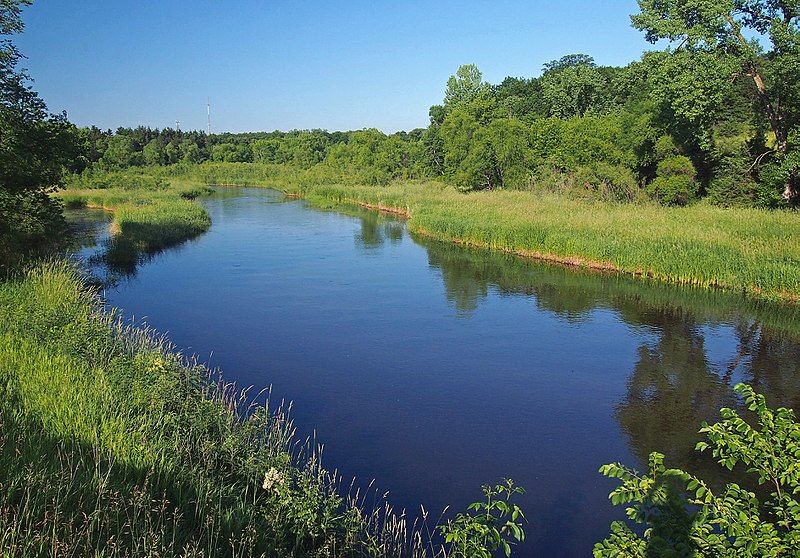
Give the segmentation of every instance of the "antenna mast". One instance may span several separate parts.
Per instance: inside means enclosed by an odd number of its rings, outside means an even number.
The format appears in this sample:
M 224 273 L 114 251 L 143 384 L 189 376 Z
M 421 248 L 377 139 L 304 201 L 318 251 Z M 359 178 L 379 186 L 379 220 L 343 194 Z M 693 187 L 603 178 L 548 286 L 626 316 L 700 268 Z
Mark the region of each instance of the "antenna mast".
M 207 134 L 211 136 L 211 111 L 210 98 L 207 98 Z

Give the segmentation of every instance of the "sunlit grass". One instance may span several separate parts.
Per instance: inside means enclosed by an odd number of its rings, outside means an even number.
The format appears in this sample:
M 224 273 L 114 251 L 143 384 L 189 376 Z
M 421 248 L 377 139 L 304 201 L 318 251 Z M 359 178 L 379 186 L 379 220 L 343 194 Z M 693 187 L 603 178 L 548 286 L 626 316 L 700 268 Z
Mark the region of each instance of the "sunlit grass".
M 358 176 L 320 166 L 305 171 L 284 166 L 237 163 L 208 163 L 197 165 L 150 168 L 139 171 L 170 182 L 171 189 L 140 194 L 120 189 L 101 191 L 68 191 L 62 195 L 66 201 L 80 196 L 92 203 L 108 206 L 124 206 L 121 217 L 142 211 L 142 200 L 174 199 L 176 191 L 221 184 L 270 187 L 303 197 L 324 208 L 345 204 L 358 204 L 407 214 L 411 231 L 446 240 L 587 267 L 598 267 L 674 283 L 735 290 L 761 298 L 798 301 L 800 289 L 800 212 L 739 208 L 722 208 L 703 203 L 685 207 L 666 207 L 653 204 L 622 204 L 571 198 L 566 195 L 535 191 L 493 191 L 462 193 L 437 181 L 397 181 L 387 186 L 360 185 Z M 196 209 L 184 204 L 171 213 L 155 202 L 157 218 L 172 224 L 177 232 L 168 241 L 208 226 Z M 182 231 L 176 224 L 185 220 L 190 226 Z
M 106 209 L 113 213 L 111 228 L 113 243 L 108 253 L 115 263 L 134 264 L 139 257 L 179 243 L 207 231 L 211 225 L 211 220 L 204 208 L 191 200 L 209 191 L 201 187 L 168 185 L 162 189 L 129 189 L 125 187 L 68 189 L 58 194 L 68 208 L 86 206 Z
M 563 195 L 538 192 L 504 191 L 461 193 L 438 182 L 396 182 L 383 188 L 315 180 L 293 174 L 270 181 L 266 185 L 302 196 L 319 205 L 366 204 L 374 208 L 394 209 L 409 216 L 410 230 L 437 238 L 580 266 L 614 269 L 625 274 L 653 278 L 667 282 L 735 290 L 759 297 L 795 301 L 800 297 L 800 212 L 738 208 L 723 208 L 702 204 L 679 208 L 671 208 L 650 204 L 618 204 L 571 199 Z

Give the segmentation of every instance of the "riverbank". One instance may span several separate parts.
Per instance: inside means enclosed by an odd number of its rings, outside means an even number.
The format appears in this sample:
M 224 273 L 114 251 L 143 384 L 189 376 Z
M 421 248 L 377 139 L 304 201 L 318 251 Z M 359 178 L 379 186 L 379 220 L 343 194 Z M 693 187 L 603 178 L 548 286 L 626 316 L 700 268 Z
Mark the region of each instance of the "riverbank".
M 723 208 L 702 204 L 679 208 L 645 204 L 623 204 L 575 199 L 556 193 L 520 191 L 487 191 L 464 194 L 437 181 L 396 181 L 386 186 L 366 186 L 359 183 L 358 177 L 316 167 L 306 171 L 284 166 L 238 163 L 208 163 L 200 165 L 149 168 L 141 172 L 173 184 L 170 191 L 191 190 L 210 185 L 248 185 L 274 188 L 323 208 L 353 205 L 407 216 L 410 231 L 437 239 L 580 267 L 673 283 L 734 291 L 754 298 L 797 304 L 800 294 L 800 212 L 774 211 L 744 208 Z M 126 208 L 121 217 L 131 223 L 127 228 L 136 230 L 136 219 L 145 220 L 142 205 L 125 201 L 126 191 L 115 188 L 106 191 L 69 190 L 62 195 L 66 201 L 76 197 Z M 196 205 L 172 194 L 175 211 L 168 217 L 171 223 L 185 219 L 193 224 L 189 231 L 208 228 Z M 142 226 L 145 235 L 156 237 L 163 229 L 179 230 L 175 238 L 187 233 L 179 228 Z
M 237 163 L 210 163 L 152 171 L 171 180 L 179 180 L 188 185 L 223 184 L 266 186 L 305 198 L 314 205 L 331 208 L 349 204 L 396 213 L 409 217 L 409 230 L 439 239 L 534 258 L 672 283 L 736 291 L 753 298 L 792 303 L 800 301 L 800 213 L 793 211 L 772 211 L 748 208 L 723 208 L 701 203 L 685 207 L 668 207 L 651 204 L 615 203 L 570 198 L 559 193 L 520 191 L 486 191 L 464 194 L 438 181 L 396 181 L 386 186 L 364 186 L 357 177 L 318 167 L 304 171 L 280 166 Z
M 278 180 L 271 185 L 306 198 L 318 205 L 353 204 L 408 215 L 410 231 L 438 239 L 476 247 L 503 251 L 523 257 L 659 280 L 663 282 L 738 291 L 754 297 L 796 303 L 800 298 L 800 214 L 771 212 L 749 209 L 725 209 L 702 205 L 683 208 L 671 208 L 649 205 L 615 204 L 568 199 L 560 195 L 505 191 L 471 193 L 466 195 L 436 183 L 402 183 L 373 188 L 345 185 L 320 185 Z
M 270 409 L 244 392 L 213 378 L 210 371 L 186 358 L 150 332 L 120 324 L 72 267 L 63 263 L 43 264 L 0 285 L 0 551 L 13 556 L 67 555 L 144 556 L 398 556 L 406 537 L 405 525 L 377 525 L 375 514 L 339 494 L 336 479 L 322 468 L 316 449 L 293 439 L 294 426 L 281 409 Z

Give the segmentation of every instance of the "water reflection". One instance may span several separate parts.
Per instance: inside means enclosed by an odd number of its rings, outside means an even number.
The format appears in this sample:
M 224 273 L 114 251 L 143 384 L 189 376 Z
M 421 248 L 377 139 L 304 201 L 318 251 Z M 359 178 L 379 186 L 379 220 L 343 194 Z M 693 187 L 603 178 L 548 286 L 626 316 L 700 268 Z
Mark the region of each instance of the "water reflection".
M 474 312 L 493 288 L 506 295 L 525 295 L 540 309 L 551 312 L 567 323 L 579 323 L 592 320 L 597 310 L 610 309 L 630 327 L 643 332 L 646 340 L 638 348 L 637 362 L 628 375 L 627 392 L 615 409 L 615 416 L 629 439 L 632 452 L 644 464 L 651 451 L 666 453 L 668 463 L 694 471 L 713 480 L 720 470 L 705 456 L 698 455 L 693 448 L 700 437 L 697 431 L 704 420 L 715 421 L 720 407 L 737 405 L 732 389 L 737 382 L 747 382 L 766 395 L 771 404 L 800 408 L 800 325 L 796 309 L 753 302 L 730 294 L 673 287 L 616 277 L 604 276 L 545 265 L 532 265 L 510 256 L 466 249 L 416 236 L 415 241 L 427 248 L 429 265 L 440 270 L 447 298 L 461 312 Z M 706 339 L 710 336 L 720 339 L 725 347 L 736 347 L 726 358 L 710 359 Z
M 370 212 L 365 212 L 354 210 L 351 213 L 359 218 L 360 222 L 360 229 L 354 236 L 355 243 L 357 247 L 367 253 L 383 246 L 386 241 L 393 245 L 398 245 L 404 237 L 405 233 L 405 227 L 403 223 L 395 219 L 390 218 L 386 218 L 381 215 Z

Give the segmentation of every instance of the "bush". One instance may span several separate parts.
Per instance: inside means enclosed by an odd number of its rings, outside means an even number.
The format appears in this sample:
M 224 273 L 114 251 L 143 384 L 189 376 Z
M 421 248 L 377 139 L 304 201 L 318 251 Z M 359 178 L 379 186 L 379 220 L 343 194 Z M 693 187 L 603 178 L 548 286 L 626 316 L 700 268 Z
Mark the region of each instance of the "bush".
M 621 480 L 621 485 L 609 495 L 614 505 L 627 504 L 626 515 L 633 522 L 647 526 L 641 535 L 622 522 L 612 524 L 610 537 L 595 546 L 594 557 L 668 557 L 677 556 L 740 557 L 796 557 L 800 542 L 800 427 L 792 409 L 780 408 L 773 410 L 767 407 L 763 396 L 755 393 L 751 387 L 739 383 L 735 389 L 752 415 L 746 420 L 731 408 L 721 409 L 721 421 L 712 425 L 704 423 L 700 431 L 707 435 L 708 441 L 697 443 L 697 451 L 709 451 L 718 463 L 730 471 L 740 463 L 760 487 L 759 496 L 732 482 L 716 493 L 702 480 L 682 470 L 665 468 L 663 453 L 650 454 L 648 474 L 642 474 L 617 462 L 599 468 L 603 475 Z
M 25 257 L 37 255 L 60 246 L 67 228 L 63 217 L 60 203 L 41 191 L 9 192 L 0 188 L 0 276 L 4 275 Z
M 572 196 L 608 201 L 637 201 L 640 197 L 640 190 L 634 174 L 630 169 L 621 165 L 615 165 L 602 162 L 597 162 L 591 165 L 581 165 L 572 170 L 568 170 L 544 166 L 534 173 L 533 188 L 554 192 L 565 193 Z
M 694 166 L 688 157 L 681 155 L 672 155 L 662 160 L 657 166 L 656 177 L 647 187 L 648 194 L 653 198 L 666 205 L 684 205 L 696 198 L 698 191 L 698 184 L 695 178 L 696 174 Z
M 733 206 L 750 206 L 754 204 L 769 207 L 776 207 L 780 199 L 780 191 L 776 195 L 774 200 L 766 201 L 773 196 L 767 196 L 760 204 L 756 201 L 760 196 L 759 192 L 763 190 L 763 186 L 759 184 L 739 166 L 726 166 L 718 171 L 709 184 L 707 194 L 709 201 L 716 205 L 728 207 Z M 769 187 L 762 192 L 765 194 Z
M 792 173 L 800 174 L 800 152 L 793 152 L 781 159 L 777 159 L 763 166 L 759 172 L 759 184 L 755 196 L 756 205 L 769 208 L 787 207 L 787 200 L 783 197 L 786 186 L 790 179 Z

